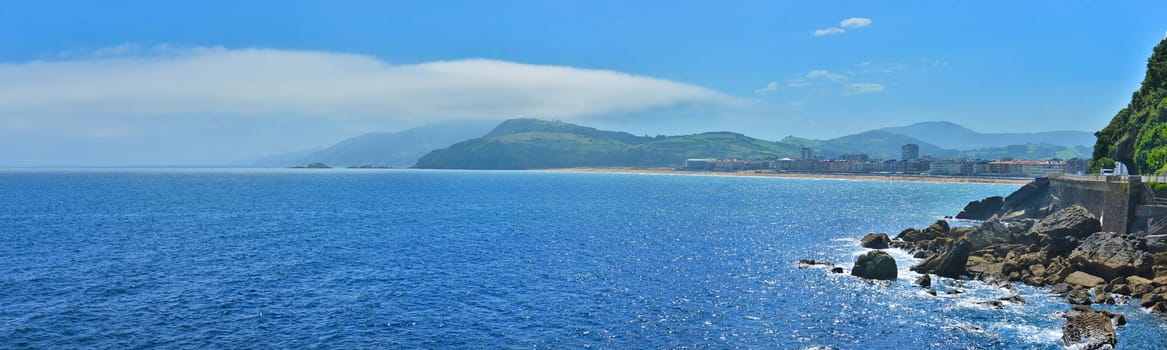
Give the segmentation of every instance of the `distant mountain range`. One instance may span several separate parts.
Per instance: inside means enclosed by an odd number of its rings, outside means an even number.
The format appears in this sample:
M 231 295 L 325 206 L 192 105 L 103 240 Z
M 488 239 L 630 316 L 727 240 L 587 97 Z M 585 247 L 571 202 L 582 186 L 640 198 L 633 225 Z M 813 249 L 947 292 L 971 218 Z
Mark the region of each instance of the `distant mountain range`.
M 447 147 L 458 142 L 483 136 L 499 123 L 496 121 L 466 120 L 432 124 L 393 133 L 369 133 L 347 139 L 326 148 L 309 150 L 268 157 L 257 162 L 258 166 L 290 167 L 319 162 L 335 167 L 366 166 L 405 168 L 413 166 L 420 157 L 433 150 Z
M 796 156 L 802 147 L 811 148 L 816 155 L 834 157 L 844 154 L 864 153 L 871 157 L 886 159 L 899 159 L 903 144 L 919 144 L 921 154 L 941 158 L 968 158 L 995 159 L 1007 157 L 1022 159 L 1076 158 L 1085 156 L 1090 150 L 1084 146 L 1066 146 L 1044 143 L 1026 143 L 1015 145 L 1005 145 L 984 141 L 976 144 L 988 147 L 961 151 L 945 149 L 915 137 L 883 129 L 870 131 L 828 140 L 819 140 L 789 137 L 777 142 L 766 141 L 731 132 L 716 132 L 678 136 L 642 137 L 623 132 L 605 131 L 562 122 L 531 119 L 513 119 L 504 122 L 483 137 L 462 142 L 431 152 L 417 161 L 416 168 L 461 169 L 525 169 L 616 166 L 635 167 L 677 166 L 690 158 L 752 159 L 773 159 Z M 984 137 L 995 142 L 1005 142 L 1020 134 L 984 134 L 972 132 L 973 137 Z M 892 130 L 914 130 L 907 127 Z
M 256 164 L 262 166 L 298 166 L 318 162 L 337 167 L 359 166 L 478 169 L 516 169 L 617 166 L 638 167 L 675 167 L 690 158 L 772 159 L 797 156 L 801 147 L 809 147 L 816 156 L 831 158 L 846 154 L 862 153 L 874 158 L 899 159 L 903 144 L 919 144 L 920 154 L 940 158 L 998 159 L 1007 157 L 1017 159 L 1086 158 L 1090 150 L 1082 140 L 1086 132 L 1071 131 L 997 134 L 976 132 L 949 122 L 928 122 L 899 127 L 878 129 L 827 140 L 809 139 L 789 136 L 776 143 L 730 132 L 713 132 L 690 135 L 647 137 L 616 131 L 607 131 L 563 122 L 532 119 L 513 119 L 502 122 L 466 121 L 438 123 L 394 133 L 370 133 L 345 140 L 329 147 L 270 157 Z
M 924 122 L 902 127 L 883 128 L 827 140 L 807 139 L 789 136 L 779 142 L 811 148 L 818 156 L 833 157 L 850 153 L 861 153 L 884 159 L 898 159 L 901 155 L 901 147 L 905 144 L 917 144 L 920 148 L 920 154 L 940 158 L 997 159 L 1003 158 L 1026 159 L 1058 159 L 1088 158 L 1090 154 L 1089 142 L 1082 143 L 1082 134 L 1094 138 L 1090 133 L 1079 131 L 1064 131 L 1029 133 L 980 133 L 949 122 Z
M 944 149 L 967 150 L 1030 144 L 1047 144 L 1067 147 L 1090 146 L 1094 144 L 1096 139 L 1093 133 L 1082 131 L 1057 131 L 1026 133 L 982 133 L 971 130 L 955 123 L 940 121 L 918 123 L 906 126 L 883 128 L 877 130 L 908 136 Z

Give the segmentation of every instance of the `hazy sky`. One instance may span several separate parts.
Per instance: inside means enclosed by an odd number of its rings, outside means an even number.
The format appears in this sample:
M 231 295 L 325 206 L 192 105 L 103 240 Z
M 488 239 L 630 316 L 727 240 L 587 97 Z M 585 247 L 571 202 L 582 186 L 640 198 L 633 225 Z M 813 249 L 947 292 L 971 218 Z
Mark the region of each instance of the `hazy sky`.
M 1141 80 L 1151 48 L 1167 34 L 1167 1 L 1069 1 L 719 1 L 697 2 L 675 1 L 228 1 L 0 2 L 0 166 L 218 164 L 329 144 L 366 132 L 394 131 L 447 119 L 532 117 L 562 120 L 643 134 L 673 134 L 728 129 L 775 141 L 787 135 L 827 138 L 883 127 L 935 120 L 953 121 L 979 131 L 1098 130 L 1127 102 Z

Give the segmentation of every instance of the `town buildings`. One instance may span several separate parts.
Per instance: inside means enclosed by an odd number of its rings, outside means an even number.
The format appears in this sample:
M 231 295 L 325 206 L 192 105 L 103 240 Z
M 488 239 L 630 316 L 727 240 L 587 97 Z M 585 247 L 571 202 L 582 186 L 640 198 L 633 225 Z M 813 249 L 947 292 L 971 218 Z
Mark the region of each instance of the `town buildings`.
M 966 159 L 937 159 L 926 156 L 919 158 L 917 145 L 910 144 L 902 146 L 903 154 L 900 160 L 886 160 L 874 159 L 862 153 L 840 155 L 834 159 L 816 159 L 809 148 L 802 148 L 798 159 L 787 158 L 763 160 L 703 159 L 687 159 L 680 170 L 711 171 L 767 170 L 781 172 L 826 173 L 862 173 L 911 174 L 944 176 L 1038 177 L 1061 173 L 1082 174 L 1086 170 L 1087 160 L 1078 159 L 1062 160 L 988 160 Z
M 919 146 L 916 144 L 904 144 L 901 149 L 902 154 L 901 156 L 901 160 L 908 161 L 919 159 Z

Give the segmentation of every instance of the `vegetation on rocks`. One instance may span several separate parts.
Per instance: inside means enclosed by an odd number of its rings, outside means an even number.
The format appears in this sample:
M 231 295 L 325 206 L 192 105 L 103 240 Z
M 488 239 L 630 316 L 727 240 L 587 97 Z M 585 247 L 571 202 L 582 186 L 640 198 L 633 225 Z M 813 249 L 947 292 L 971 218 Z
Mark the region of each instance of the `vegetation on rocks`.
M 1139 90 L 1133 93 L 1130 103 L 1116 114 L 1108 125 L 1096 133 L 1097 139 L 1093 153 L 1093 159 L 1088 170 L 1096 172 L 1115 161 L 1127 164 L 1134 171 L 1140 173 L 1167 173 L 1167 39 L 1163 39 L 1155 48 L 1147 63 L 1146 75 Z

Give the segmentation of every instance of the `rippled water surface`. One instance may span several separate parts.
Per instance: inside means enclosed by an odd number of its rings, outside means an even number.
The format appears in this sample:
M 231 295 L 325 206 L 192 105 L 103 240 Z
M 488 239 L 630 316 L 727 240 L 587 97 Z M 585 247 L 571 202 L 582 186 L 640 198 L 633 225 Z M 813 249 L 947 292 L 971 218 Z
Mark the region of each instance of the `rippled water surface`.
M 569 173 L 311 170 L 6 170 L 0 178 L 0 348 L 125 348 L 129 347 L 230 348 L 802 348 L 1060 348 L 1061 320 L 1054 313 L 1068 307 L 1037 288 L 1019 288 L 1029 303 L 992 311 L 974 303 L 1010 294 L 971 281 L 937 281 L 941 296 L 931 297 L 909 283 L 916 275 L 906 270 L 912 259 L 897 252 L 901 279 L 890 283 L 873 283 L 815 268 L 799 269 L 795 262 L 803 257 L 837 262 L 850 269 L 862 234 L 925 226 L 940 216 L 954 214 L 969 200 L 1010 193 L 1017 185 L 951 184 L 793 179 Z M 1167 331 L 1163 323 L 1131 306 L 1119 306 L 1132 323 L 1119 332 L 1123 348 L 1156 348 Z M 963 289 L 964 295 L 943 295 L 947 289 Z

